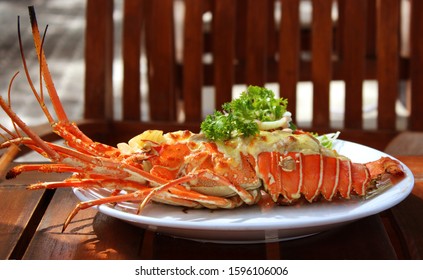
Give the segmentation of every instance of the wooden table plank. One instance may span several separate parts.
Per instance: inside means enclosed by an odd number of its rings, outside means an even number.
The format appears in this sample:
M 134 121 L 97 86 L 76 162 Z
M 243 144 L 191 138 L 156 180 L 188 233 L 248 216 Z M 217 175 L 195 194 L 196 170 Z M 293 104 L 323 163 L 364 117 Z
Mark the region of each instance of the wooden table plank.
M 296 260 L 307 259 L 321 259 L 325 260 L 336 259 L 396 259 L 397 257 L 394 249 L 392 245 L 379 215 L 374 215 L 357 221 L 310 237 L 288 241 L 281 243 L 280 253 L 282 259 L 292 259 Z
M 406 259 L 423 259 L 423 223 L 422 219 L 423 213 L 423 203 L 422 198 L 412 194 L 403 201 L 403 202 L 391 209 L 392 214 L 398 230 L 401 235 Z
M 423 156 L 400 156 L 397 158 L 410 167 L 410 168 L 415 177 L 415 184 L 411 195 L 407 197 L 404 201 L 391 209 L 391 212 L 398 232 L 401 236 L 401 240 L 404 246 L 405 258 L 414 259 L 423 259 L 423 200 Z
M 306 238 L 270 244 L 253 244 L 247 245 L 203 243 L 171 237 L 143 230 L 119 220 L 102 214 L 95 209 L 88 209 L 80 212 L 74 219 L 65 232 L 61 233 L 62 224 L 68 214 L 79 201 L 70 189 L 57 189 L 54 193 L 37 229 L 22 258 L 27 259 L 265 259 L 269 258 L 294 259 L 394 259 L 398 257 L 397 245 L 393 246 L 392 231 L 388 234 L 380 215 L 374 215 L 335 229 Z M 10 258 L 22 233 L 34 211 L 45 191 L 28 191 L 24 188 L 29 182 L 34 181 L 34 174 L 27 173 L 17 178 L 21 181 L 7 181 L 0 184 L 0 203 L 11 211 L 0 213 L 0 253 L 2 258 Z M 399 235 L 405 253 L 398 255 L 402 258 L 422 259 L 423 253 L 423 239 L 421 235 L 423 224 L 421 217 L 423 213 L 423 157 L 400 157 L 399 159 L 411 167 L 416 179 L 416 184 L 412 195 L 391 210 L 394 229 Z M 38 173 L 36 180 L 52 179 L 56 180 L 65 175 L 42 174 Z M 10 213 L 14 213 L 21 219 L 16 222 Z
M 0 211 L 0 259 L 5 259 L 9 258 L 18 259 L 21 257 L 35 230 L 45 210 L 54 191 L 52 190 L 45 191 L 45 190 L 30 191 L 26 189 L 27 185 L 36 181 L 34 178 L 35 171 L 21 174 L 15 178 L 8 180 L 1 178 L 3 181 L 0 182 L 0 206 L 8 211 Z M 37 173 L 37 180 L 47 180 L 62 178 L 67 175 L 61 174 L 54 177 L 48 174 Z M 19 163 L 11 163 L 10 168 L 16 165 Z
M 388 236 L 381 219 L 378 215 L 369 217 L 338 228 L 309 237 L 292 240 L 266 244 L 216 244 L 205 242 L 199 242 L 165 236 L 158 233 L 155 238 L 153 259 L 263 259 L 267 259 L 271 256 L 276 256 L 282 259 L 397 259 L 397 256 Z M 280 250 L 276 253 L 274 250 Z
M 4 185 L 3 182 L 0 186 L 0 202 L 1 208 L 8 211 L 0 211 L 0 259 L 17 258 L 19 254 L 19 249 L 16 248 L 20 242 L 26 243 L 27 241 L 24 232 L 44 193 L 43 191 L 37 192 L 31 192 L 25 189 L 26 186 L 16 186 Z
M 187 259 L 191 260 L 200 259 L 220 259 L 224 260 L 237 259 L 266 259 L 266 248 L 265 244 L 224 244 L 194 241 L 166 236 L 165 235 L 157 234 L 155 239 L 153 259 Z
M 61 233 L 62 224 L 68 214 L 78 201 L 70 189 L 58 189 L 55 194 L 36 233 L 25 254 L 23 259 L 145 259 L 196 259 L 200 258 L 209 259 L 266 259 L 266 246 L 262 244 L 246 245 L 234 245 L 205 243 L 175 238 L 143 230 L 119 220 L 99 213 L 94 209 L 89 209 L 79 212 L 65 232 Z
M 89 209 L 81 211 L 73 220 L 64 233 L 61 233 L 62 226 L 65 219 L 78 201 L 71 189 L 58 189 L 55 194 L 50 205 L 45 214 L 24 256 L 24 259 L 138 259 L 143 237 L 143 230 L 119 220 L 102 214 L 95 209 Z

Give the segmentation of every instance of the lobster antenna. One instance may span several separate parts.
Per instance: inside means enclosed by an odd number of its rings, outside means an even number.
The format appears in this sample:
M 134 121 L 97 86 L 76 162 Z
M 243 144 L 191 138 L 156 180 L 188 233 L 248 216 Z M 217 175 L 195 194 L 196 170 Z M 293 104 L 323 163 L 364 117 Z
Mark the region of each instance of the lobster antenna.
M 9 83 L 8 92 L 8 105 L 11 109 L 11 90 L 14 79 L 16 78 L 19 73 L 19 71 L 15 73 Z M 12 120 L 12 124 L 15 130 L 16 134 L 18 137 L 22 137 L 19 131 L 15 122 L 11 119 Z M 8 132 L 11 136 L 15 137 L 15 135 L 11 134 Z
M 30 5 L 28 8 L 32 29 L 34 44 L 36 48 L 39 62 L 42 68 L 42 75 L 44 79 L 46 87 L 53 105 L 53 107 L 59 120 L 62 121 L 69 121 L 63 107 L 60 101 L 51 76 L 48 66 L 46 62 L 45 54 L 42 48 L 41 49 L 40 35 L 34 7 Z
M 0 129 L 2 130 L 7 134 L 13 137 L 15 136 L 9 129 L 4 126 L 5 125 L 0 124 Z M 4 141 L 6 142 L 10 140 L 10 139 L 6 137 L 3 133 L 0 133 L 0 137 L 3 138 Z
M 9 105 L 0 95 L 0 105 L 6 114 L 8 114 L 11 119 L 22 129 L 35 143 L 47 154 L 50 159 L 55 160 L 59 160 L 60 156 L 56 151 L 55 151 L 47 144 L 34 132 L 23 122 L 9 106 Z
M 18 39 L 21 57 L 26 77 L 29 84 L 33 93 L 41 107 L 49 122 L 53 124 L 54 121 L 51 115 L 47 109 L 42 98 L 38 93 L 35 87 L 29 74 L 29 71 L 26 62 L 26 60 L 23 48 L 20 30 L 20 18 L 18 15 L 17 21 L 18 35 Z M 40 78 L 41 80 L 41 75 Z
M 43 105 L 44 103 L 44 97 L 42 83 L 43 85 L 42 78 L 42 65 L 41 60 L 42 62 L 42 56 L 38 56 L 40 57 L 39 69 L 40 81 L 40 96 L 43 101 Z M 40 48 L 40 52 L 42 52 L 46 34 L 48 29 L 48 25 L 46 25 L 45 30 L 43 34 L 43 35 Z

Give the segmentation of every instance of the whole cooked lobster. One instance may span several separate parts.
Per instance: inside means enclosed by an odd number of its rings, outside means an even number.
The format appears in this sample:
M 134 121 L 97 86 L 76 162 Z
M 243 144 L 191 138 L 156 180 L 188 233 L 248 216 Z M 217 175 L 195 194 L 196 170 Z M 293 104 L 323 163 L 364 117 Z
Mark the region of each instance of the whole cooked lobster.
M 42 47 L 42 43 L 34 14 L 31 18 L 33 35 L 42 75 L 56 114 L 56 119 L 44 104 L 44 97 L 37 92 L 29 76 L 25 62 L 24 67 L 30 86 L 54 132 L 66 141 L 64 146 L 44 141 L 15 114 L 8 101 L 0 97 L 0 105 L 20 131 L 13 132 L 3 127 L 5 140 L 0 147 L 5 148 L 15 145 L 24 145 L 48 158 L 53 163 L 17 165 L 8 172 L 7 177 L 12 178 L 25 171 L 58 172 L 71 172 L 72 176 L 60 182 L 33 183 L 28 189 L 73 187 L 78 188 L 105 188 L 113 190 L 110 196 L 79 203 L 65 221 L 63 230 L 80 210 L 96 205 L 133 201 L 140 203 L 139 211 L 150 201 L 192 208 L 234 208 L 244 205 L 259 204 L 263 202 L 286 205 L 305 200 L 311 203 L 323 199 L 330 201 L 335 198 L 348 199 L 354 196 L 364 196 L 389 177 L 404 175 L 401 163 L 387 156 L 366 164 L 354 163 L 323 143 L 322 138 L 298 129 L 292 124 L 291 115 L 286 110 L 287 100 L 275 98 L 273 92 L 259 87 L 249 87 L 239 98 L 223 106 L 223 111 L 207 117 L 198 135 L 188 131 L 179 131 L 167 133 L 156 130 L 148 130 L 130 140 L 115 147 L 96 142 L 87 137 L 76 125 L 69 121 L 52 82 Z

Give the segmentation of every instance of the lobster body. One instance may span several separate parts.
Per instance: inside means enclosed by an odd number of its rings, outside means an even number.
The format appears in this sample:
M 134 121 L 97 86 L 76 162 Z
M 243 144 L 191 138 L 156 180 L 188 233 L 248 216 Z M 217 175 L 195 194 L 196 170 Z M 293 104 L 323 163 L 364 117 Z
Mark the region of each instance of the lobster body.
M 368 189 L 374 188 L 380 176 L 386 174 L 396 176 L 404 175 L 399 162 L 387 157 L 366 164 L 354 163 L 346 157 L 338 155 L 336 151 L 323 147 L 318 140 L 308 133 L 300 132 L 295 133 L 279 130 L 270 132 L 263 131 L 257 136 L 213 142 L 208 140 L 201 134 L 194 134 L 188 131 L 171 132 L 163 135 L 161 131 L 148 131 L 134 138 L 127 144 L 119 144 L 120 149 L 128 154 L 128 158 L 139 158 L 137 164 L 148 168 L 144 170 L 156 176 L 170 180 L 174 180 L 196 174 L 195 178 L 183 184 L 186 188 L 207 196 L 230 197 L 239 196 L 243 203 L 254 204 L 259 200 L 263 191 L 269 195 L 275 203 L 286 204 L 291 204 L 303 198 L 310 202 L 323 198 L 329 201 L 335 198 L 350 199 L 352 195 L 361 196 L 366 195 Z

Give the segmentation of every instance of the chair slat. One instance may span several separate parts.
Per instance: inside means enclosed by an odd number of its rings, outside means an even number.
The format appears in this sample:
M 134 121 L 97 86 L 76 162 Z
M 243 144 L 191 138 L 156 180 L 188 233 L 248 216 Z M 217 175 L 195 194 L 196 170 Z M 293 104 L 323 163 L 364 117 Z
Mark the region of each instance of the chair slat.
M 399 18 L 400 4 L 399 0 L 377 0 L 377 24 L 378 28 L 377 33 L 377 75 L 379 95 L 378 98 L 378 120 L 377 124 L 379 129 L 396 129 L 396 119 L 395 104 L 398 96 L 399 66 Z
M 204 44 L 203 39 L 202 17 L 204 8 L 203 5 L 203 1 L 189 0 L 185 0 L 185 12 L 184 33 L 183 66 L 183 92 L 185 116 L 186 121 L 197 121 L 201 119 L 202 108 L 201 105 L 201 95 L 203 83 L 203 48 Z
M 282 16 L 279 31 L 279 69 L 278 67 L 279 75 L 278 80 L 279 82 L 280 96 L 288 99 L 289 103 L 289 110 L 293 115 L 294 123 L 296 120 L 296 103 L 297 84 L 299 80 L 300 45 L 300 33 L 299 0 L 281 0 L 282 10 Z
M 312 36 L 311 40 L 312 56 L 311 68 L 313 87 L 313 119 L 312 123 L 314 127 L 328 127 L 330 123 L 329 109 L 329 95 L 330 83 L 332 76 L 332 37 L 333 37 L 331 12 L 332 8 L 332 1 L 322 0 L 313 0 L 312 3 Z
M 113 119 L 113 91 L 112 78 L 113 56 L 113 0 L 104 1 L 100 0 L 88 0 L 86 7 L 86 27 L 85 42 L 86 48 L 90 50 L 85 52 L 85 83 L 84 118 L 91 119 Z
M 243 0 L 237 0 L 236 13 L 236 34 L 235 53 L 236 63 L 235 67 L 236 75 L 236 81 L 245 79 L 245 62 L 247 55 L 246 45 L 247 31 L 245 27 L 247 22 L 247 1 Z
M 267 23 L 267 61 L 268 59 L 267 64 L 269 64 L 275 59 L 275 53 L 277 53 L 278 49 L 278 27 L 277 27 L 275 18 L 276 2 L 278 2 L 278 0 L 263 0 L 268 2 L 266 7 L 267 7 L 266 17 Z M 271 70 L 270 65 L 267 65 L 268 69 L 269 72 L 270 68 Z M 267 76 L 267 80 L 269 81 L 269 76 Z
M 125 0 L 123 40 L 130 40 L 123 45 L 124 55 L 124 120 L 140 120 L 139 53 L 143 45 L 139 43 L 144 37 L 146 41 L 146 57 L 148 65 L 148 78 L 149 108 L 152 122 L 141 122 L 145 127 L 153 123 L 169 124 L 169 128 L 197 124 L 202 120 L 202 99 L 203 87 L 213 85 L 216 94 L 215 103 L 217 108 L 231 98 L 233 85 L 252 84 L 262 86 L 275 82 L 279 83 L 280 96 L 288 98 L 291 112 L 298 118 L 296 109 L 302 100 L 297 100 L 297 85 L 299 81 L 311 81 L 313 85 L 312 127 L 301 128 L 322 133 L 333 130 L 330 117 L 330 85 L 333 80 L 345 80 L 346 90 L 344 128 L 342 135 L 356 141 L 373 145 L 375 141 L 368 139 L 369 131 L 364 128 L 362 83 L 364 79 L 376 79 L 379 85 L 378 128 L 371 132 L 378 136 L 378 145 L 398 133 L 395 106 L 400 92 L 399 79 L 410 79 L 411 111 L 408 129 L 423 130 L 423 116 L 419 112 L 423 99 L 423 73 L 420 67 L 423 63 L 423 45 L 419 31 L 423 24 L 422 1 L 411 0 L 411 51 L 409 57 L 400 57 L 399 32 L 401 0 L 338 0 L 338 21 L 332 22 L 334 0 L 312 0 L 312 19 L 311 26 L 301 24 L 299 14 L 300 0 L 268 0 L 264 1 L 244 0 L 207 1 L 187 0 L 183 1 L 185 14 L 176 14 L 173 0 L 156 1 L 152 0 Z M 99 118 L 107 121 L 112 118 L 111 74 L 113 45 L 112 18 L 113 1 L 87 0 L 87 84 L 86 118 Z M 183 40 L 183 63 L 175 64 L 175 39 Z M 183 37 L 175 37 L 174 20 L 185 20 Z M 213 15 L 211 32 L 204 28 L 203 16 L 205 11 L 211 11 Z M 273 14 L 275 3 L 282 5 L 282 16 L 278 27 Z M 185 122 L 178 122 L 177 115 L 180 103 L 178 97 L 184 100 Z M 204 50 L 213 54 L 213 65 L 204 61 Z M 145 20 L 145 35 L 141 30 Z
M 362 109 L 363 101 L 363 94 L 362 90 L 365 71 L 366 32 L 366 16 L 367 0 L 344 0 L 340 6 L 343 11 L 342 15 L 344 16 L 342 38 L 342 68 L 345 85 L 345 105 L 344 128 L 361 129 L 363 126 Z
M 122 45 L 123 71 L 123 120 L 140 120 L 141 116 L 141 102 L 140 89 L 141 79 L 140 74 L 141 66 L 140 62 L 141 52 L 141 44 L 142 26 L 144 14 L 142 5 L 143 1 L 137 0 L 125 0 L 124 5 L 123 33 Z
M 146 9 L 147 14 L 146 19 L 146 49 L 148 57 L 149 100 L 150 118 L 156 121 L 171 121 L 176 120 L 176 103 L 174 75 L 175 69 L 174 37 L 173 4 L 173 0 L 169 0 L 155 1 L 149 0 Z
M 370 60 L 376 56 L 376 23 L 376 16 L 375 18 L 376 10 L 376 0 L 367 0 L 366 27 L 366 55 Z
M 247 0 L 247 18 L 246 27 L 247 31 L 246 38 L 246 53 L 247 55 L 245 80 L 247 85 L 263 86 L 266 82 L 267 70 L 266 60 L 267 58 L 267 20 L 263 20 L 263 16 L 268 12 L 267 4 L 268 5 L 268 1 L 261 1 Z
M 232 86 L 234 82 L 235 39 L 236 7 L 236 0 L 228 0 L 224 1 L 216 1 L 213 13 L 213 31 L 214 35 L 213 46 L 214 79 L 215 93 L 215 108 L 220 109 L 223 103 L 230 101 L 232 97 Z
M 411 110 L 409 128 L 413 130 L 423 130 L 423 115 L 421 111 L 423 104 L 423 39 L 421 32 L 423 29 L 423 1 L 413 0 L 411 3 L 411 12 L 412 10 L 411 19 L 410 41 L 411 51 L 410 69 L 411 81 Z

